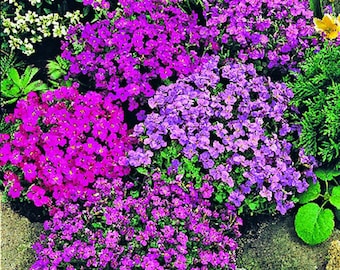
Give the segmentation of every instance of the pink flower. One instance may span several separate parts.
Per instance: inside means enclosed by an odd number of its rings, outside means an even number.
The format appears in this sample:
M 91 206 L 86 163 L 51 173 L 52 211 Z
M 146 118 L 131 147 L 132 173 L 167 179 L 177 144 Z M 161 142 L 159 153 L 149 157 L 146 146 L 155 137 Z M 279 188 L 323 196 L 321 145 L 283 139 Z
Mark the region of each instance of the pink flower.
M 28 182 L 32 183 L 35 179 L 37 176 L 37 168 L 34 164 L 30 163 L 25 163 L 23 166 L 23 170 L 25 178 Z
M 43 205 L 45 205 L 49 202 L 49 198 L 46 196 L 45 195 L 45 190 L 42 188 L 38 186 L 33 186 L 27 194 L 27 198 L 33 201 L 35 205 L 35 206 L 40 207 Z
M 8 195 L 13 198 L 19 198 L 21 194 L 22 189 L 23 190 L 22 186 L 21 186 L 19 181 L 15 181 L 11 187 L 9 188 Z
M 2 166 L 6 164 L 9 159 L 11 155 L 10 156 L 11 150 L 11 148 L 9 143 L 5 143 L 0 149 L 0 166 Z

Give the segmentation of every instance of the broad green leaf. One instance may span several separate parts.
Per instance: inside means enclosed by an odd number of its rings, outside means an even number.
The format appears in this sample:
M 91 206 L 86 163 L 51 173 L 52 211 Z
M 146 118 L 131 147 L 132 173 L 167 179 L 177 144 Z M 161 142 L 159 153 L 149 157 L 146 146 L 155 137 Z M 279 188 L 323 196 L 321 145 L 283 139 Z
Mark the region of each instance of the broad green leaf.
M 10 68 L 8 74 L 9 77 L 13 82 L 15 84 L 20 88 L 22 87 L 22 81 L 21 83 L 20 77 L 18 71 L 14 68 Z
M 333 180 L 334 176 L 335 175 L 334 170 L 317 169 L 315 172 L 315 174 L 320 180 L 327 181 Z
M 102 224 L 99 222 L 95 222 L 97 223 L 92 223 L 92 226 L 97 229 L 99 228 L 103 228 Z
M 300 207 L 295 217 L 294 223 L 296 232 L 299 237 L 306 243 L 310 245 L 315 245 L 323 242 L 330 237 L 335 225 L 333 212 L 329 209 L 323 209 L 319 207 L 316 203 L 309 203 Z
M 329 199 L 331 204 L 335 206 L 339 211 L 340 209 L 340 186 L 337 186 L 332 189 L 330 199 Z
M 309 181 L 309 186 L 307 190 L 303 193 L 298 195 L 299 203 L 304 204 L 305 204 L 318 198 L 321 192 L 320 182 L 318 180 L 315 184 L 311 181 Z

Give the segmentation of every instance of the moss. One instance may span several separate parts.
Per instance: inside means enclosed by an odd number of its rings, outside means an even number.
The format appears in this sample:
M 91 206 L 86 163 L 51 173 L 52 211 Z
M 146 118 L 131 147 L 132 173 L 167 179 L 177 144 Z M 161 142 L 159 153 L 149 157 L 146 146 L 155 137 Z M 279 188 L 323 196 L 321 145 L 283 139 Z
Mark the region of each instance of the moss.
M 26 218 L 16 213 L 6 204 L 0 203 L 0 233 L 1 239 L 0 243 L 1 253 L 1 261 L 0 268 L 6 270 L 25 270 L 29 269 L 30 265 L 35 261 L 34 252 L 31 247 L 33 243 L 37 240 L 39 235 L 42 230 L 42 226 L 41 223 L 32 223 Z

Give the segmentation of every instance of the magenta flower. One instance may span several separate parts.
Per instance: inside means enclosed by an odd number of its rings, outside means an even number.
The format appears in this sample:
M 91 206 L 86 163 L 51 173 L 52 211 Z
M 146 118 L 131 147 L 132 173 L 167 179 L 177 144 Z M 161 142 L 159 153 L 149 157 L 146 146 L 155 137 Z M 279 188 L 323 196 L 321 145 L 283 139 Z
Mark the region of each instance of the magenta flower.
M 42 188 L 36 185 L 32 187 L 27 194 L 27 198 L 33 201 L 36 206 L 39 207 L 40 207 L 49 203 L 50 201 L 50 199 L 46 196 L 45 195 L 46 191 Z
M 31 163 L 25 163 L 23 166 L 23 172 L 26 180 L 31 183 L 34 181 L 37 176 L 37 166 Z

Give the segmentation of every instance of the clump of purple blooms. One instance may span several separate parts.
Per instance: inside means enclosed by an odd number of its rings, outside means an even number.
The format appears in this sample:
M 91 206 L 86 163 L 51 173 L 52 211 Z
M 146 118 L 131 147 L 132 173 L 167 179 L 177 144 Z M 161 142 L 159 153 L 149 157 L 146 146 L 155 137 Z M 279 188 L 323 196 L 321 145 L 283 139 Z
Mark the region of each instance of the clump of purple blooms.
M 144 269 L 149 270 L 160 269 L 212 269 L 236 269 L 235 256 L 237 245 L 235 239 L 240 236 L 239 227 L 242 223 L 241 219 L 236 216 L 234 206 L 228 205 L 222 209 L 215 208 L 202 191 L 194 188 L 192 183 L 183 187 L 180 179 L 171 183 L 167 183 L 160 179 L 160 174 L 156 172 L 141 185 L 139 181 L 135 183 L 116 178 L 109 181 L 100 177 L 94 184 L 94 193 L 86 195 L 80 203 L 69 202 L 62 205 L 54 214 L 50 221 L 44 223 L 45 233 L 40 236 L 40 240 L 34 245 L 38 258 L 30 270 L 47 269 L 65 269 L 69 270 L 82 269 Z
M 18 129 L 11 137 L 3 135 L 4 139 L 0 142 L 1 151 L 0 164 L 4 171 L 4 183 L 8 189 L 8 195 L 13 198 L 27 195 L 28 199 L 33 201 L 36 206 L 51 205 L 53 199 L 57 204 L 65 200 L 71 200 L 76 201 L 87 193 L 91 191 L 91 186 L 98 177 L 112 178 L 127 175 L 130 171 L 125 155 L 131 144 L 126 123 L 124 123 L 124 113 L 121 107 L 113 104 L 113 100 L 110 95 L 105 97 L 95 92 L 89 92 L 84 95 L 79 94 L 77 89 L 78 84 L 68 87 L 62 87 L 58 90 L 45 92 L 39 97 L 34 91 L 28 95 L 27 100 L 19 100 L 13 114 L 7 116 L 7 121 L 14 124 L 19 123 Z
M 218 57 L 212 57 L 210 61 L 202 66 L 199 71 L 186 78 L 168 86 L 161 86 L 153 97 L 148 100 L 153 112 L 147 115 L 145 120 L 134 128 L 134 134 L 141 142 L 141 147 L 128 153 L 131 166 L 147 168 L 150 173 L 156 170 L 173 170 L 174 164 L 166 168 L 162 168 L 158 153 L 171 146 L 168 141 L 179 143 L 180 152 L 169 158 L 177 159 L 175 167 L 175 173 L 179 174 L 178 164 L 194 160 L 201 172 L 200 176 L 209 178 L 209 185 L 215 186 L 215 192 L 223 190 L 226 195 L 225 199 L 239 208 L 244 200 L 259 195 L 276 206 L 276 210 L 284 214 L 294 206 L 292 198 L 296 192 L 301 193 L 308 187 L 307 178 L 313 176 L 312 170 L 315 162 L 313 158 L 305 156 L 302 149 L 298 152 L 298 156 L 294 161 L 292 144 L 285 138 L 295 130 L 284 117 L 285 112 L 289 109 L 288 103 L 293 94 L 283 83 L 273 82 L 268 78 L 261 76 L 257 76 L 254 66 L 250 64 L 227 63 L 218 69 Z M 296 168 L 302 164 L 308 164 L 309 168 L 301 172 Z M 194 179 L 184 175 L 182 182 L 190 184 Z M 214 87 L 219 89 L 214 96 Z M 167 176 L 164 172 L 163 178 Z
M 112 93 L 115 100 L 129 101 L 129 111 L 138 108 L 137 97 L 149 97 L 153 95 L 155 89 L 151 82 L 159 79 L 164 80 L 190 74 L 199 62 L 197 51 L 203 41 L 200 31 L 204 28 L 198 25 L 198 15 L 194 12 L 188 14 L 184 12 L 171 1 L 148 0 L 138 1 L 125 0 L 127 1 L 119 1 L 119 8 L 109 13 L 107 19 L 75 26 L 70 28 L 67 36 L 62 45 L 62 57 L 70 61 L 69 76 L 86 75 L 95 82 L 95 87 L 102 90 L 107 90 Z
M 304 54 L 304 50 L 312 45 L 312 41 L 309 37 L 314 33 L 313 24 L 313 13 L 309 8 L 308 1 L 300 0 L 233 0 L 229 1 L 205 0 L 204 14 L 206 21 L 206 32 L 202 33 L 202 37 L 216 37 L 221 50 L 227 57 L 236 58 L 245 63 L 254 63 L 257 70 L 267 72 L 271 69 L 275 68 L 285 74 L 288 69 L 295 69 L 298 63 L 303 60 Z

